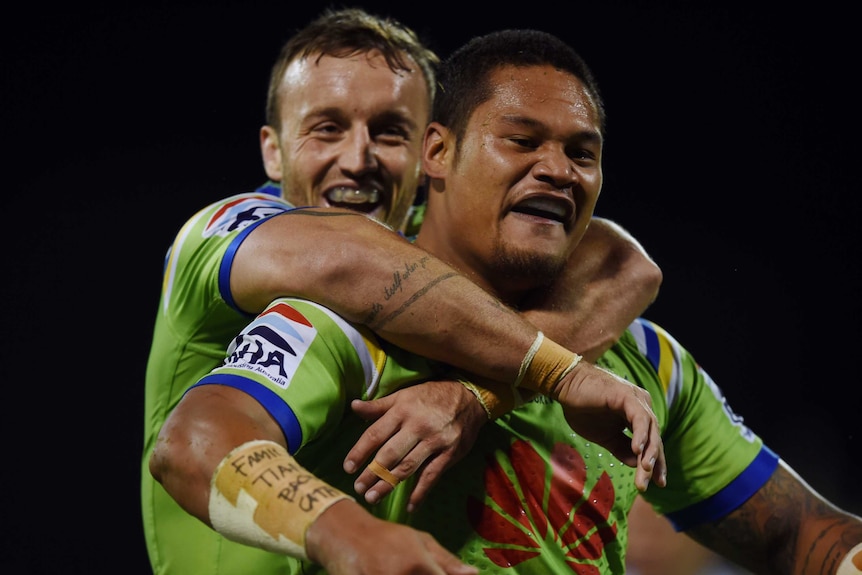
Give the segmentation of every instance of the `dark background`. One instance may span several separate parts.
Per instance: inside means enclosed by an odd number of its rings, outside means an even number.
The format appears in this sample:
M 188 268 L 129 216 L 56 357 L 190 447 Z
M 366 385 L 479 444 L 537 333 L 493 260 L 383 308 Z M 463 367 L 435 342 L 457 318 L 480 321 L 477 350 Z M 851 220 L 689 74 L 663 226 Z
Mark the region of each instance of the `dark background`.
M 269 68 L 284 40 L 323 6 L 184 2 L 125 8 L 93 5 L 55 8 L 33 3 L 5 13 L 2 24 L 2 109 L 4 221 L 2 365 L 6 366 L 2 426 L 4 516 L 0 568 L 3 573 L 148 573 L 138 505 L 144 369 L 159 290 L 163 254 L 180 224 L 206 202 L 257 186 L 264 177 L 257 145 Z M 795 10 L 724 2 L 714 7 L 633 2 L 543 3 L 487 8 L 435 2 L 419 13 L 417 4 L 371 1 L 361 5 L 408 22 L 443 56 L 473 35 L 504 27 L 535 27 L 554 32 L 573 44 L 592 65 L 602 87 L 609 113 L 604 190 L 596 213 L 617 220 L 636 235 L 665 271 L 661 295 L 646 315 L 670 330 L 704 365 L 748 423 L 822 494 L 857 514 L 862 512 L 860 481 L 860 242 L 858 43 L 855 15 L 823 1 Z

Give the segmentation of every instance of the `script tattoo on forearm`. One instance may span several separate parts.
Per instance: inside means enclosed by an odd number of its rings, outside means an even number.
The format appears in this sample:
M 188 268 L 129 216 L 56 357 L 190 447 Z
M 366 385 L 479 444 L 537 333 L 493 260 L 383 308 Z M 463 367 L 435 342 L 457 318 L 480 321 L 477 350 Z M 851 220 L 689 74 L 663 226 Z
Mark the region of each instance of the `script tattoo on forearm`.
M 372 306 L 371 312 L 364 323 L 372 329 L 381 329 L 402 314 L 432 289 L 448 279 L 459 276 L 454 272 L 447 272 L 434 278 L 412 294 L 396 309 L 384 316 L 380 317 L 384 310 L 384 304 L 376 301 Z M 425 264 L 429 260 L 429 256 L 424 256 L 415 262 L 405 262 L 403 269 L 396 270 L 393 274 L 391 283 L 384 288 L 383 301 L 390 301 L 396 294 L 403 293 L 406 281 L 411 277 L 416 270 L 425 268 Z

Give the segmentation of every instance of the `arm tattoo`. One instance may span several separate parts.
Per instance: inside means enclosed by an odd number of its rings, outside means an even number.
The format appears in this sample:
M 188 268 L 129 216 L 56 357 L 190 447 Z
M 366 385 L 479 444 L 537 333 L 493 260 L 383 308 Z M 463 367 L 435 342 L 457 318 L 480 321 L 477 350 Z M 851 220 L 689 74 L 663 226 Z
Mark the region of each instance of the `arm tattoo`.
M 435 278 L 411 296 L 395 310 L 377 321 L 377 317 L 383 308 L 382 304 L 376 303 L 372 306 L 372 310 L 365 322 L 364 322 L 370 329 L 375 330 L 381 329 L 403 313 L 412 305 L 426 294 L 430 290 L 444 281 L 459 275 L 453 272 L 449 272 Z M 400 288 L 400 278 L 393 282 L 393 288 Z M 385 299 L 389 299 L 393 292 L 387 288 Z M 398 276 L 398 272 L 396 272 L 396 279 Z
M 777 573 L 815 575 L 826 575 L 832 573 L 846 553 L 862 539 L 862 520 L 837 508 L 814 491 L 791 470 L 782 464 L 765 485 L 746 502 L 727 516 L 715 522 L 696 527 L 688 533 L 692 538 L 755 573 Z

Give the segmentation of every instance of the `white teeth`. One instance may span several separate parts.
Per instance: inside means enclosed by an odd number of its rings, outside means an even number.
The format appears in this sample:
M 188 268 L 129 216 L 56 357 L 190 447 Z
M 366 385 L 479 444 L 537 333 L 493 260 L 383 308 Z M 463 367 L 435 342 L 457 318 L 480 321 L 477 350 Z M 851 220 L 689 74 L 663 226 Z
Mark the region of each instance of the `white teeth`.
M 344 187 L 337 187 L 327 192 L 326 196 L 329 201 L 335 203 L 359 204 L 366 203 L 375 203 L 379 202 L 379 190 L 373 189 L 356 189 Z

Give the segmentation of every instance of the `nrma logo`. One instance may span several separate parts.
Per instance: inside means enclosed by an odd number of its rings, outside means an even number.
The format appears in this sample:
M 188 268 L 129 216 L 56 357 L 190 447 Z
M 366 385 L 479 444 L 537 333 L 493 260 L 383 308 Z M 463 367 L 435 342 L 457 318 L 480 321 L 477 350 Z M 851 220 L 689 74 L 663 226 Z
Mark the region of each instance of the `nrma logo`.
M 309 321 L 294 308 L 284 303 L 279 303 L 269 309 L 260 316 L 241 334 L 235 338 L 228 350 L 228 355 L 224 362 L 225 366 L 244 369 L 263 375 L 280 387 L 286 389 L 315 335 L 316 331 Z

